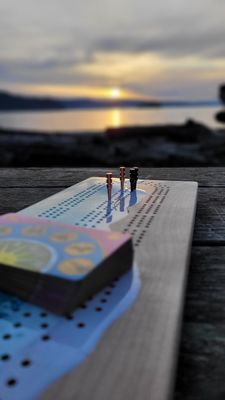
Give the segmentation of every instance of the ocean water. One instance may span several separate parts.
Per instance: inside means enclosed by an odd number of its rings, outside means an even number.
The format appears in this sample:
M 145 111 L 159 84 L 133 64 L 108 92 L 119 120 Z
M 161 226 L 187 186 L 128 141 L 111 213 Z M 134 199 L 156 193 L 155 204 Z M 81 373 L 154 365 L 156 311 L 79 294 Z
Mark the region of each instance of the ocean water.
M 0 112 L 0 127 L 27 130 L 51 132 L 90 132 L 94 131 L 103 132 L 106 128 L 113 127 L 140 125 L 166 124 L 169 123 L 183 123 L 188 119 L 192 119 L 212 127 L 222 127 L 214 118 L 216 113 L 219 109 L 218 106 L 210 106 L 206 107 L 169 107 L 141 109 L 136 108 L 128 109 L 116 109 L 74 110 L 70 110 L 38 112 Z

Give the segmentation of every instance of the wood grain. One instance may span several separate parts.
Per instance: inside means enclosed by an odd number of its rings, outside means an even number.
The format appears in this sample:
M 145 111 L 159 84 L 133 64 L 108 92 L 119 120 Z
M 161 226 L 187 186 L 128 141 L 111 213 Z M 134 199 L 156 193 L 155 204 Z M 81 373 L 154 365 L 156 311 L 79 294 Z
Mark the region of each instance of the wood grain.
M 0 168 L 0 187 L 66 187 L 92 176 L 105 176 L 106 170 L 102 168 Z M 140 177 L 148 179 L 186 180 L 197 181 L 199 186 L 220 187 L 225 187 L 225 168 L 140 168 Z M 118 176 L 118 169 L 112 168 L 111 170 L 115 176 Z
M 181 339 L 181 343 L 176 384 L 176 400 L 189 400 L 204 399 L 223 400 L 225 397 L 225 365 L 224 361 L 225 357 L 225 315 L 224 311 L 225 307 L 225 247 L 197 247 L 193 249 L 185 306 L 184 319 Z
M 142 176 L 157 179 L 177 179 L 196 180 L 200 184 L 194 244 L 186 298 L 175 394 L 173 397 L 177 400 L 223 400 L 225 396 L 225 306 L 225 237 L 224 228 L 225 186 L 225 168 L 184 168 L 169 169 L 165 168 L 155 169 L 142 169 Z M 105 169 L 46 169 L 0 169 L 0 213 L 18 210 L 58 191 L 58 190 L 93 175 L 105 176 Z M 65 389 L 71 395 L 71 399 L 75 399 L 73 388 L 73 372 L 63 380 L 63 387 L 59 383 L 52 386 L 43 399 L 51 399 L 64 400 L 63 394 Z M 116 375 L 119 382 L 124 386 L 123 375 L 112 369 L 111 356 L 113 351 L 111 347 L 107 347 L 105 357 L 108 362 L 103 367 L 110 369 L 111 373 Z M 114 337 L 115 345 L 119 345 L 123 338 L 124 332 Z M 129 370 L 130 366 L 127 362 L 126 358 L 121 355 L 121 361 L 124 368 Z M 143 376 L 139 373 L 131 379 L 142 382 Z M 94 376 L 98 376 L 98 368 L 93 361 Z M 117 386 L 112 391 L 112 399 L 116 400 Z M 131 345 L 136 339 L 130 332 L 129 341 Z M 88 384 L 84 375 L 82 382 L 84 387 Z M 141 352 L 142 337 L 138 337 Z M 98 385 L 102 385 L 102 380 L 99 376 Z M 128 387 L 128 395 L 132 389 Z M 95 386 L 90 388 L 95 392 Z M 147 329 L 145 335 L 149 335 Z
M 56 383 L 57 391 L 63 399 L 68 400 L 75 398 L 86 400 L 91 398 L 95 400 L 114 399 L 121 400 L 126 399 L 135 400 L 140 398 L 144 400 L 166 400 L 170 397 L 172 385 L 174 380 L 174 371 L 177 357 L 184 292 L 195 211 L 197 185 L 193 183 L 186 183 L 168 182 L 169 192 L 165 200 L 154 218 L 150 228 L 146 232 L 140 245 L 136 247 L 135 255 L 141 278 L 141 290 L 138 298 L 130 310 L 112 325 L 102 338 L 95 352 L 88 357 L 84 363 L 69 374 L 73 382 L 68 391 L 64 377 Z M 137 215 L 140 219 L 147 211 L 142 211 L 144 200 L 131 209 L 127 217 L 110 226 L 114 231 L 123 231 Z M 133 223 L 131 230 L 135 229 L 134 241 L 143 230 Z M 42 399 L 53 399 L 56 394 L 49 392 Z M 139 188 L 152 193 L 152 189 L 140 184 Z M 148 212 L 146 219 L 152 213 Z

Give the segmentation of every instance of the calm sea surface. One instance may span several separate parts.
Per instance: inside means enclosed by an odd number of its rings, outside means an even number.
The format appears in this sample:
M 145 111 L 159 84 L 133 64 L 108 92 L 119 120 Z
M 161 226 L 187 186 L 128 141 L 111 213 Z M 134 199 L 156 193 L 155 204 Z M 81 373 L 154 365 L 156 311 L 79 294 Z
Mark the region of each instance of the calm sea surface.
M 54 111 L 48 112 L 0 112 L 0 127 L 39 131 L 73 132 L 76 131 L 82 132 L 93 131 L 103 131 L 108 127 L 118 127 L 123 126 L 160 124 L 173 123 L 182 123 L 191 118 L 197 121 L 205 124 L 211 127 L 221 127 L 221 125 L 215 121 L 214 116 L 219 107 L 214 107 L 184 107 L 174 108 L 138 109 L 83 110 Z

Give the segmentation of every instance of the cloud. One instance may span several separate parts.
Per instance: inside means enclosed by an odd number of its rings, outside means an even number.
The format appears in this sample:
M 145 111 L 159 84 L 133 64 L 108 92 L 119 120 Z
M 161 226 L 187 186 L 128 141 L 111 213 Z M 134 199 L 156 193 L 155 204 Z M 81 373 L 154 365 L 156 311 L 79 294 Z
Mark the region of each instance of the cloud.
M 209 58 L 214 57 L 221 58 L 225 58 L 225 47 L 224 43 L 225 31 L 225 25 L 223 26 L 218 26 L 211 31 L 206 27 L 199 26 L 193 30 L 192 29 L 186 30 L 184 26 L 180 29 L 176 26 L 171 26 L 164 30 L 156 31 L 153 29 L 149 32 L 144 33 L 142 32 L 135 34 L 131 33 L 130 35 L 118 34 L 111 36 L 109 34 L 97 41 L 93 45 L 94 48 L 100 51 L 111 52 L 127 52 L 137 54 L 148 52 L 168 57 L 183 57 L 196 55 L 199 57 Z
M 0 82 L 41 83 L 105 85 L 116 83 L 145 92 L 155 85 L 160 86 L 164 81 L 164 89 L 169 91 L 176 79 L 178 69 L 183 73 L 192 88 L 195 84 L 195 77 L 199 77 L 202 86 L 209 83 L 221 78 L 221 64 L 225 59 L 225 47 L 224 43 L 225 31 L 224 17 L 225 13 L 225 3 L 220 0 L 172 0 L 168 2 L 161 0 L 156 2 L 143 0 L 67 0 L 21 0 L 17 3 L 10 0 L 0 0 L 0 37 L 5 39 L 0 41 Z

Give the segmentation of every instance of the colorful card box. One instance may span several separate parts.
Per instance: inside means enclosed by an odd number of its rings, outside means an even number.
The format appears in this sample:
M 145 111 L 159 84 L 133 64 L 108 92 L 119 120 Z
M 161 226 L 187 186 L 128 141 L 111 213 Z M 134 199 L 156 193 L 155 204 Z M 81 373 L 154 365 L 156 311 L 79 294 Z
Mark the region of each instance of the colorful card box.
M 0 218 L 0 288 L 52 311 L 62 314 L 68 313 L 113 280 L 132 267 L 133 255 L 131 237 L 127 234 L 110 231 L 106 231 L 66 225 L 37 218 L 22 216 L 18 214 L 8 214 Z

